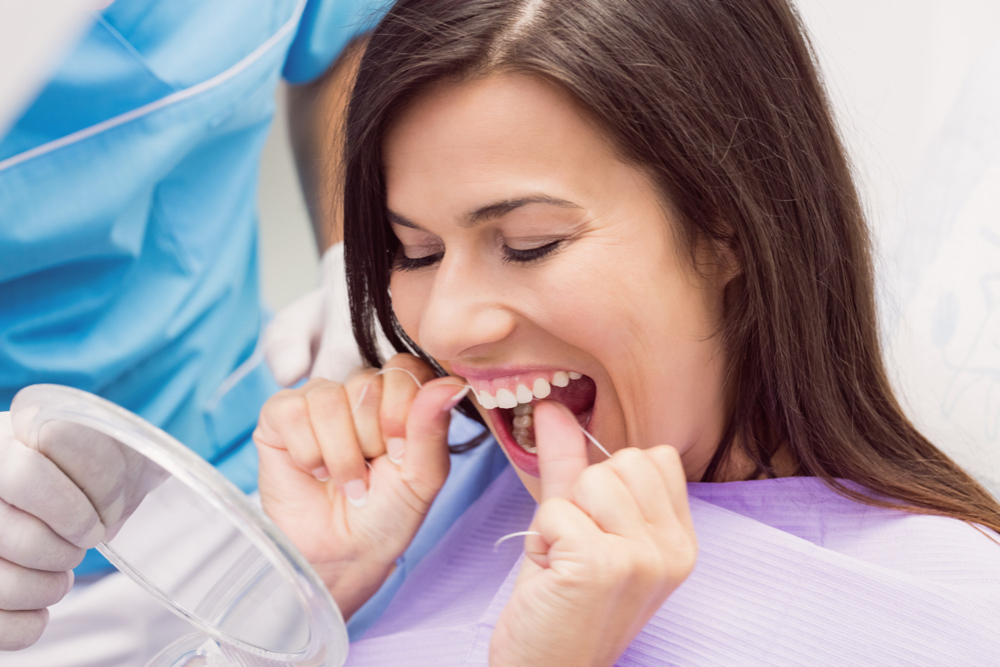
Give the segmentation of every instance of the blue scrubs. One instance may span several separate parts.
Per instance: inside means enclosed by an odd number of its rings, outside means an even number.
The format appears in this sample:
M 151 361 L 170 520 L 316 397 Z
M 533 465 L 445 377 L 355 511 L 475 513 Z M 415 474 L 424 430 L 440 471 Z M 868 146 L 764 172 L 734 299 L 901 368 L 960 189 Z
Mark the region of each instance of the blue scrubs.
M 257 347 L 264 320 L 258 285 L 257 183 L 259 158 L 275 109 L 275 90 L 282 72 L 291 83 L 304 83 L 322 74 L 353 36 L 374 26 L 382 3 L 364 0 L 118 0 L 95 17 L 92 26 L 27 111 L 0 142 L 0 410 L 8 410 L 13 395 L 25 385 L 47 382 L 74 386 L 106 397 L 164 429 L 214 464 L 245 492 L 256 488 L 257 460 L 250 436 L 263 402 L 278 389 Z M 99 571 L 109 565 L 93 551 L 77 574 Z
M 257 185 L 259 157 L 273 117 L 275 88 L 282 73 L 291 83 L 303 83 L 322 74 L 352 37 L 373 25 L 381 3 L 366 0 L 117 0 L 101 14 L 31 107 L 0 142 L 0 410 L 7 410 L 14 393 L 27 384 L 47 382 L 73 386 L 104 396 L 160 426 L 219 467 L 235 484 L 248 491 L 256 487 L 256 456 L 249 439 L 262 403 L 278 388 L 255 350 L 263 324 L 258 275 Z

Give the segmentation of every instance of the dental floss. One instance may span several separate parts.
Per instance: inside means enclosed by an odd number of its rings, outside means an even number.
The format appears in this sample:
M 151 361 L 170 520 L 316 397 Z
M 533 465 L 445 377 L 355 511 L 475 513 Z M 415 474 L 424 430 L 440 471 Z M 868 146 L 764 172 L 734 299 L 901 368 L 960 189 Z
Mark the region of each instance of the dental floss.
M 519 531 L 503 536 L 496 541 L 493 548 L 494 553 L 497 553 L 500 544 L 510 539 L 521 536 L 533 535 L 542 536 L 538 531 Z
M 422 388 L 422 384 L 414 374 L 406 369 L 395 367 L 388 367 L 380 370 L 370 377 L 363 387 L 357 402 L 352 408 L 352 416 L 356 414 L 356 412 L 360 407 L 366 396 L 371 383 L 375 377 L 379 376 L 393 370 L 404 372 L 412 378 L 419 388 Z
M 581 425 L 580 428 L 584 435 L 603 453 L 609 458 L 611 458 L 611 454 L 583 427 Z

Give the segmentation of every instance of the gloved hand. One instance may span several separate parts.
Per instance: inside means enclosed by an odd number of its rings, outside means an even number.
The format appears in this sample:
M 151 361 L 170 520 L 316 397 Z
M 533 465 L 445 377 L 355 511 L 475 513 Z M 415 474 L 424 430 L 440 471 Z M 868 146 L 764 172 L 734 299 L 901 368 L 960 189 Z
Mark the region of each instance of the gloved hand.
M 363 363 L 352 334 L 343 251 L 343 243 L 336 243 L 324 253 L 321 263 L 321 284 L 277 313 L 265 332 L 264 340 L 266 359 L 276 380 L 283 386 L 291 386 L 308 375 L 342 382 Z
M 72 571 L 81 561 L 87 549 L 113 537 L 149 491 L 163 481 L 165 473 L 142 456 L 101 433 L 67 422 L 47 423 L 33 442 L 28 426 L 31 416 L 28 409 L 18 411 L 15 399 L 14 411 L 0 413 L 0 650 L 17 650 L 32 645 L 40 636 L 48 620 L 48 608 L 67 595 L 74 581 Z

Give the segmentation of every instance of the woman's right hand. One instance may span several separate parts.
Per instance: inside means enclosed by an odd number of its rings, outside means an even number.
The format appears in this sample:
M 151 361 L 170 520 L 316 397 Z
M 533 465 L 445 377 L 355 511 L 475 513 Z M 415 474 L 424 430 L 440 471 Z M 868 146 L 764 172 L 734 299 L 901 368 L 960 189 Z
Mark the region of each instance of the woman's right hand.
M 315 378 L 299 388 L 281 391 L 264 404 L 254 436 L 260 459 L 259 487 L 264 510 L 314 566 L 347 619 L 376 592 L 414 537 L 449 472 L 448 432 L 451 408 L 464 396 L 462 385 L 454 378 L 435 379 L 432 369 L 412 355 L 400 354 L 389 360 L 384 367 L 405 369 L 423 383 L 422 390 L 405 371 L 378 374 L 371 368 L 343 384 Z

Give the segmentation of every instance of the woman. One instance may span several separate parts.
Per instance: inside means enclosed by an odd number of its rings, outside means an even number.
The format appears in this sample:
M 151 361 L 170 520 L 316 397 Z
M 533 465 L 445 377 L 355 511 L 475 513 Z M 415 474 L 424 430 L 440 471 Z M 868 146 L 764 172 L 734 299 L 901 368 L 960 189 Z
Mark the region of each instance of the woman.
M 344 386 L 316 381 L 276 397 L 264 408 L 257 433 L 265 508 L 311 560 L 348 617 L 377 591 L 414 535 L 447 475 L 447 414 L 472 388 L 476 402 L 459 408 L 486 421 L 517 474 L 501 474 L 408 578 L 379 622 L 352 648 L 351 664 L 489 664 L 494 665 L 739 664 L 986 663 L 1000 652 L 1000 505 L 910 425 L 892 394 L 878 349 L 868 231 L 800 22 L 784 0 L 579 0 L 575 2 L 408 0 L 397 3 L 374 32 L 361 66 L 347 122 L 345 232 L 356 337 L 371 364 L 377 367 L 376 324 L 401 354 L 387 363 L 407 372 L 364 373 Z M 491 549 L 495 539 L 525 531 L 523 558 L 510 544 Z

